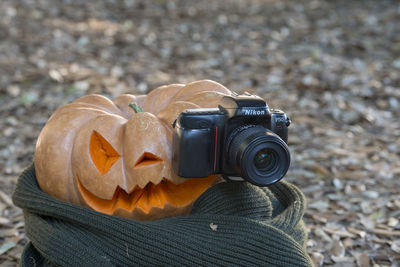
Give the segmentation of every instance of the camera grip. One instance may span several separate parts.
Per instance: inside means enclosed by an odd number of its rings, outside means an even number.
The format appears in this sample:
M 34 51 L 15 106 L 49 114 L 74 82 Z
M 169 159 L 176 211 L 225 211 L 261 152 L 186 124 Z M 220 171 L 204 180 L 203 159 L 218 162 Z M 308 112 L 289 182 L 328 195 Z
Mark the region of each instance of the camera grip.
M 210 128 L 204 129 L 185 129 L 179 128 L 174 132 L 173 141 L 174 154 L 173 157 L 173 166 L 178 175 L 182 177 L 192 178 L 201 177 L 206 177 L 213 173 L 212 167 L 214 159 L 211 158 L 211 151 L 213 134 Z

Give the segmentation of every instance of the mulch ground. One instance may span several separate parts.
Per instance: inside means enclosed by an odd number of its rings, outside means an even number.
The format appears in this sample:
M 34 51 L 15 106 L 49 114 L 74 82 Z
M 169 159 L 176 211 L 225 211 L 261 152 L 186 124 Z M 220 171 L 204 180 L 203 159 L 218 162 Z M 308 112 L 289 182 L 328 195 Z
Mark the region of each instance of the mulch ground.
M 11 266 L 16 265 L 26 241 L 22 211 L 13 206 L 10 198 L 19 174 L 32 161 L 37 137 L 46 120 L 56 108 L 86 94 L 99 93 L 111 98 L 124 93 L 142 94 L 162 84 L 189 82 L 205 78 L 215 80 L 237 92 L 249 91 L 263 96 L 272 107 L 283 109 L 290 114 L 292 121 L 289 134 L 292 163 L 291 168 L 285 179 L 298 185 L 308 198 L 308 207 L 305 218 L 309 233 L 307 248 L 317 266 L 400 266 L 400 27 L 400 3 L 396 1 L 321 1 L 312 0 L 290 1 L 185 1 L 153 0 L 97 1 L 1 0 L 0 8 L 0 265 Z

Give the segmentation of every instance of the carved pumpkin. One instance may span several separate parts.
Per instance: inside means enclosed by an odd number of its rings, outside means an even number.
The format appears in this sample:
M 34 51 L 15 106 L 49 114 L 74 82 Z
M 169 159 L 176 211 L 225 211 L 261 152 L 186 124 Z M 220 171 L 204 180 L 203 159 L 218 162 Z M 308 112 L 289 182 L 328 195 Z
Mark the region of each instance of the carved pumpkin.
M 176 176 L 171 168 L 172 148 L 172 123 L 182 111 L 189 108 L 210 107 L 217 107 L 220 100 L 224 95 L 231 95 L 230 91 L 216 82 L 204 80 L 186 84 L 174 84 L 157 88 L 146 96 L 122 95 L 112 101 L 100 95 L 88 95 L 60 108 L 54 112 L 41 132 L 37 142 L 35 154 L 35 166 L 38 183 L 43 191 L 61 200 L 87 206 L 99 212 L 141 220 L 148 220 L 185 214 L 190 211 L 192 203 L 208 188 L 216 181 L 217 177 L 213 176 L 203 179 L 187 179 Z M 143 108 L 143 113 L 136 110 L 138 106 Z M 132 102 L 136 105 L 132 108 Z

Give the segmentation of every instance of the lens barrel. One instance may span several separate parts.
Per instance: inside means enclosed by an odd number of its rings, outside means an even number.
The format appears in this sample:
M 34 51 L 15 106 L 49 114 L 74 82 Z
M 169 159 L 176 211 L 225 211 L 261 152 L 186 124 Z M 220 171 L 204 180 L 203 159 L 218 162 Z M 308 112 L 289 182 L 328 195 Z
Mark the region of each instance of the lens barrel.
M 287 145 L 280 137 L 271 131 L 261 126 L 249 126 L 240 131 L 234 133 L 235 135 L 231 137 L 231 141 L 228 150 L 229 164 L 235 166 L 242 177 L 249 182 L 259 186 L 266 186 L 275 183 L 284 177 L 290 165 L 290 153 Z

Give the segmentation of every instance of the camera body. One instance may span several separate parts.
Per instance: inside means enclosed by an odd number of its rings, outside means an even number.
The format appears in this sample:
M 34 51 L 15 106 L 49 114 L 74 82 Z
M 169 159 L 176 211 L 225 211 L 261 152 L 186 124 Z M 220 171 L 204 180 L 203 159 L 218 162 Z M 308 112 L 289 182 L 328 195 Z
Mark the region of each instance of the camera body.
M 277 182 L 286 174 L 290 161 L 290 154 L 287 146 L 289 119 L 282 110 L 270 110 L 267 104 L 262 98 L 247 93 L 243 95 L 224 96 L 218 108 L 194 109 L 189 109 L 181 113 L 174 124 L 173 145 L 173 160 L 172 164 L 175 171 L 180 177 L 195 178 L 207 177 L 212 174 L 221 174 L 229 180 L 234 177 L 240 177 L 256 185 L 263 186 Z

